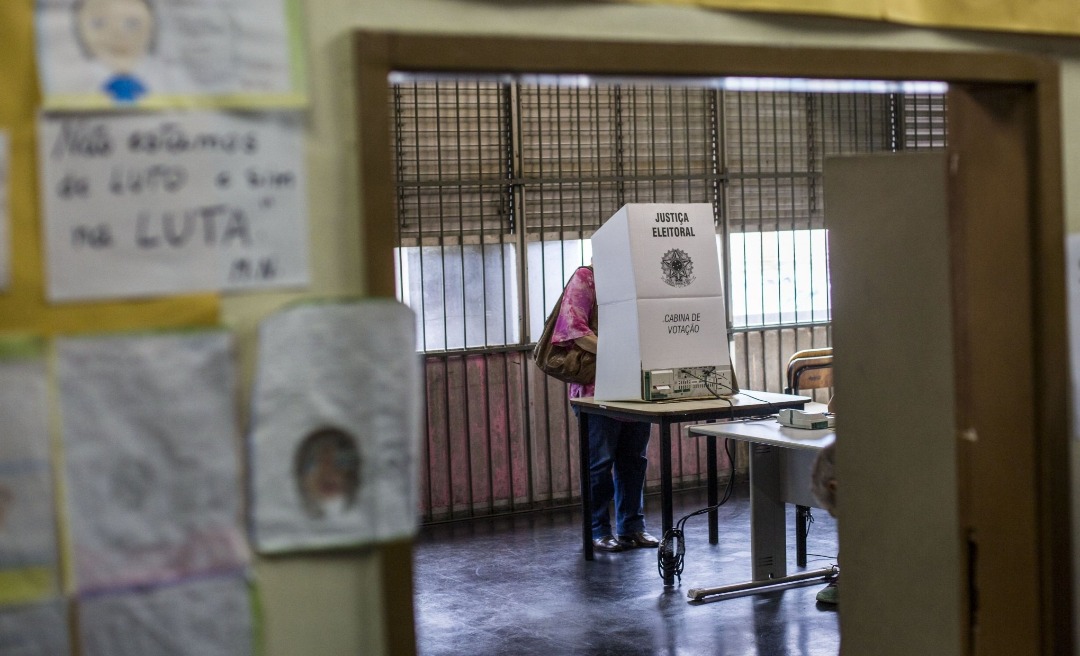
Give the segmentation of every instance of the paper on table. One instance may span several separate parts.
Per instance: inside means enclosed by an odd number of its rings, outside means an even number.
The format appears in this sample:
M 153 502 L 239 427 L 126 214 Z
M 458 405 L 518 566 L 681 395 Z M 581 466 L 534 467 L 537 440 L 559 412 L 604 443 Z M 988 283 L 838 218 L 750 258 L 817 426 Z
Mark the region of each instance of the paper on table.
M 410 536 L 414 531 L 417 512 L 416 468 L 419 440 L 419 360 L 415 348 L 415 316 L 406 306 L 390 301 L 369 301 L 352 303 L 307 305 L 290 308 L 264 320 L 261 326 L 250 443 L 253 486 L 253 529 L 257 548 L 265 552 L 361 544 Z
M 235 385 L 230 336 L 222 331 L 191 333 L 100 337 L 62 340 L 57 343 L 62 433 L 65 451 L 69 519 L 77 590 L 84 591 L 116 586 L 146 584 L 243 566 L 249 560 L 239 524 L 240 506 L 237 431 L 234 402 Z
M 298 115 L 286 113 L 223 114 L 215 111 L 86 117 L 42 115 L 39 121 L 39 163 L 44 212 L 48 298 L 53 301 L 140 297 L 198 291 L 298 287 L 308 283 L 307 225 L 302 131 Z
M 293 49 L 290 31 L 298 27 L 289 24 L 283 0 L 56 0 L 36 0 L 36 16 L 38 68 L 47 107 L 68 109 L 132 105 L 136 103 L 154 107 L 188 104 L 199 98 L 205 103 L 243 97 L 251 104 L 260 100 L 297 103 L 302 94 L 292 63 L 301 54 Z
M 251 604 L 247 582 L 238 576 L 194 581 L 144 591 L 96 596 L 82 600 L 79 605 L 79 626 L 80 642 L 85 656 L 144 656 L 156 654 L 197 654 L 201 656 L 245 656 L 253 652 Z
M 68 632 L 67 615 L 64 602 L 57 600 L 51 602 L 0 609 L 0 654 L 7 656 L 66 656 L 71 653 Z
M 36 601 L 55 595 L 58 591 L 57 574 L 56 516 L 49 456 L 47 410 L 46 367 L 40 342 L 13 338 L 0 341 L 0 604 Z

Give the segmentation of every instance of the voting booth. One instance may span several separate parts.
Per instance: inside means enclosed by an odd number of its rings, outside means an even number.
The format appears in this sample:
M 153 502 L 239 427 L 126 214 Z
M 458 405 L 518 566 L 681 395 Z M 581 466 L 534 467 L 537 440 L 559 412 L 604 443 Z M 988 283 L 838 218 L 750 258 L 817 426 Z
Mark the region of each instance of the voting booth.
M 730 360 L 725 302 L 711 204 L 626 204 L 592 235 L 593 263 L 599 319 L 595 398 L 599 400 L 658 400 L 726 396 L 737 392 Z

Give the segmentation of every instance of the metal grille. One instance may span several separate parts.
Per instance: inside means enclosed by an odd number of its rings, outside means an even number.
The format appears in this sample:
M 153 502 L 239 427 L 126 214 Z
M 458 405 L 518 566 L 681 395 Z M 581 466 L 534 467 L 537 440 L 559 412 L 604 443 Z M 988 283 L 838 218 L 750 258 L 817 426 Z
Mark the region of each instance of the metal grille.
M 566 400 L 565 386 L 540 374 L 527 359 L 532 340 L 573 269 L 590 258 L 588 237 L 615 211 L 628 202 L 711 202 L 726 274 L 734 363 L 741 387 L 780 392 L 787 359 L 796 350 L 830 345 L 828 261 L 822 176 L 824 158 L 829 155 L 944 147 L 944 96 L 727 91 L 675 84 L 547 79 L 483 80 L 415 77 L 392 84 L 397 201 L 399 294 L 420 316 L 418 342 L 426 360 L 427 443 L 423 511 L 426 521 L 504 512 L 570 502 L 578 493 L 576 421 Z M 694 485 L 704 482 L 705 450 L 696 440 L 673 440 L 675 484 Z M 658 485 L 658 440 L 652 440 L 648 485 Z
M 523 203 L 525 222 L 531 238 L 585 239 L 626 202 L 709 202 L 712 171 L 710 136 L 712 132 L 710 109 L 711 92 L 703 89 L 607 84 L 584 87 L 525 85 L 517 86 L 521 141 L 520 183 L 527 196 Z
M 479 243 L 478 236 L 486 233 L 497 235 L 509 233 L 511 216 L 505 181 L 509 173 L 508 95 L 505 85 L 476 81 L 445 80 L 392 85 L 399 232 L 402 245 L 417 245 L 421 243 Z
M 947 146 L 946 128 L 947 97 L 943 95 L 925 94 L 909 94 L 903 98 L 902 112 L 903 138 L 903 148 L 911 150 L 942 149 Z

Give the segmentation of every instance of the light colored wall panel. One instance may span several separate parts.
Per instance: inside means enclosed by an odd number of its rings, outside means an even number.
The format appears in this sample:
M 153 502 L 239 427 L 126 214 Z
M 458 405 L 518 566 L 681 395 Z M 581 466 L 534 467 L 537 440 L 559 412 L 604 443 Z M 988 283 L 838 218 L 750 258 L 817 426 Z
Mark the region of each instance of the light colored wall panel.
M 841 574 L 843 653 L 888 655 L 933 654 L 944 656 L 961 653 L 962 586 L 954 416 L 954 388 L 947 219 L 945 157 L 941 152 L 826 158 L 825 169 L 826 224 L 830 230 L 837 427 L 837 464 Z

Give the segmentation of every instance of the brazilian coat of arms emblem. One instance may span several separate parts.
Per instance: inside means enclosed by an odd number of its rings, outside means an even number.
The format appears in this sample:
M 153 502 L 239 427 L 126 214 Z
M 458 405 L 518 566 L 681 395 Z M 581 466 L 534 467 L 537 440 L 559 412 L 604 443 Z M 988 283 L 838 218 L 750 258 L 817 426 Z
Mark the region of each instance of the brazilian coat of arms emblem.
M 684 287 L 689 285 L 696 279 L 693 273 L 693 261 L 687 253 L 679 249 L 671 249 L 665 253 L 661 259 L 662 278 L 665 283 L 673 287 Z

